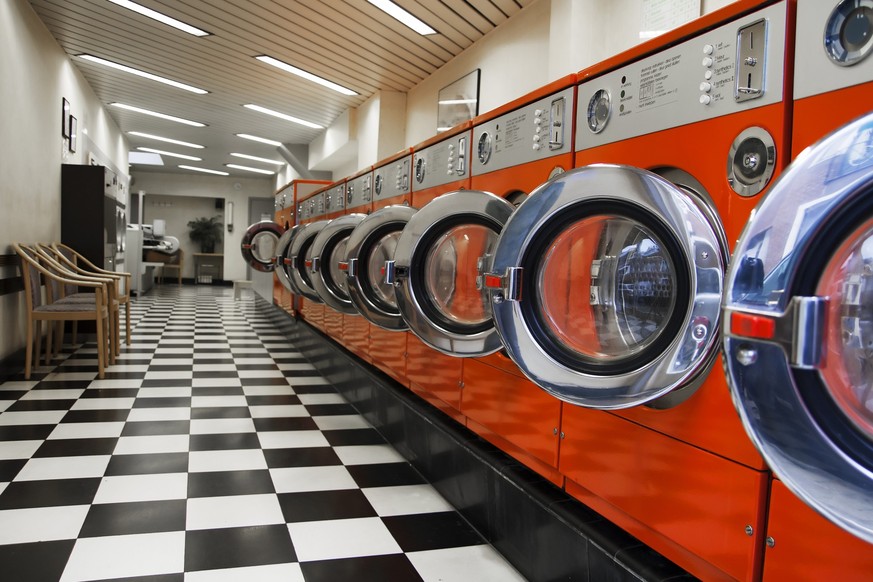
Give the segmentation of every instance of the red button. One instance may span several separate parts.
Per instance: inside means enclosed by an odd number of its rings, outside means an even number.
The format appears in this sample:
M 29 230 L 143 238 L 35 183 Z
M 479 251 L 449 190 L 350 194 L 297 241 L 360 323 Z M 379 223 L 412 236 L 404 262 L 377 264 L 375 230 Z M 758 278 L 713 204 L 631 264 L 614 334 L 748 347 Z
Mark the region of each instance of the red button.
M 769 317 L 752 314 L 735 312 L 731 314 L 731 322 L 730 330 L 733 335 L 759 339 L 772 339 L 775 335 L 775 320 Z
M 346 262 L 339 262 L 338 265 L 339 270 L 346 271 L 348 270 L 348 263 Z
M 485 275 L 485 288 L 502 288 L 502 278 L 497 275 Z

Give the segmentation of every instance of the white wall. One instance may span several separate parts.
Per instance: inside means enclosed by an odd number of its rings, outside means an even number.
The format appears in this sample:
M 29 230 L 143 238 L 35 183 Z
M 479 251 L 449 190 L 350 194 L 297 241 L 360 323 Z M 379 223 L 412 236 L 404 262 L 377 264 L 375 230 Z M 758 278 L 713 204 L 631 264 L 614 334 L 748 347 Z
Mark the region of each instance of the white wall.
M 147 218 L 162 207 L 151 207 L 151 200 L 162 201 L 156 195 L 167 197 L 166 201 L 172 202 L 173 196 L 185 196 L 209 199 L 213 211 L 207 217 L 224 213 L 214 210 L 214 199 L 222 197 L 225 201 L 225 209 L 228 202 L 234 202 L 233 233 L 228 233 L 224 227 L 224 280 L 246 279 L 246 265 L 240 252 L 240 245 L 248 223 L 249 197 L 264 197 L 272 199 L 276 189 L 271 178 L 251 178 L 208 176 L 142 171 L 134 171 L 132 190 L 145 192 L 144 214 Z M 181 235 L 171 231 L 168 221 L 168 233 L 178 237 L 183 244 L 192 245 L 187 238 L 187 226 Z M 186 259 L 185 277 L 193 276 L 193 260 Z M 204 214 L 198 214 L 177 219 L 183 224 Z M 174 207 L 177 211 L 195 212 L 179 202 L 180 206 Z M 191 246 L 189 251 L 196 252 L 200 251 Z
M 98 160 L 124 172 L 127 167 L 127 145 L 122 134 L 103 108 L 90 87 L 33 11 L 26 0 L 1 0 L 0 5 L 0 108 L 4 113 L 0 118 L 0 200 L 3 204 L 0 221 L 0 253 L 13 253 L 9 243 L 59 240 L 60 225 L 60 176 L 62 163 L 85 163 L 89 150 L 94 152 Z M 0 296 L 0 359 L 24 347 L 24 304 L 23 293 Z M 67 153 L 61 134 L 61 98 L 69 100 L 80 134 L 77 153 Z M 18 268 L 0 268 L 0 278 L 18 276 Z

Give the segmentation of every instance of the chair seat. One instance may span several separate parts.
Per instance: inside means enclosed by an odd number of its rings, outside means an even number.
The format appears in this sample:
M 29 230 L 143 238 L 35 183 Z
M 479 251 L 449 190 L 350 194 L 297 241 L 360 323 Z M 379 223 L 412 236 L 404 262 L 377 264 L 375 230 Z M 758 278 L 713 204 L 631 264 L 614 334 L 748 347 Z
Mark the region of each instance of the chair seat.
M 93 314 L 95 310 L 94 301 L 90 303 L 82 302 L 75 302 L 65 303 L 57 302 L 50 304 L 39 306 L 35 306 L 32 311 L 35 313 L 66 313 L 85 312 Z
M 95 293 L 81 292 L 67 295 L 55 301 L 58 303 L 89 303 L 93 304 L 95 301 Z

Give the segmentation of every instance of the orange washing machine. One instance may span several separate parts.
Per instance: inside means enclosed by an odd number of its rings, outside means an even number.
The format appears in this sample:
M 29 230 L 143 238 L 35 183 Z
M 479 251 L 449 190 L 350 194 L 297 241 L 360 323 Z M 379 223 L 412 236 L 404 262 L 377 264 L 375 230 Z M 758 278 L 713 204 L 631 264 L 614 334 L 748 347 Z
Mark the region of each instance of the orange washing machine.
M 308 262 L 307 266 L 310 270 L 310 279 L 324 306 L 323 311 L 323 323 L 322 330 L 328 335 L 334 338 L 337 342 L 341 341 L 343 321 L 343 314 L 324 302 L 324 298 L 317 285 L 320 278 L 315 276 L 316 271 L 320 268 L 320 258 L 313 264 Z M 329 188 L 324 191 L 325 209 L 322 219 L 331 221 L 346 214 L 346 179 L 341 179 L 331 184 Z M 305 262 L 319 255 L 312 255 L 315 246 L 311 246 L 306 254 Z
M 306 197 L 298 204 L 299 220 L 300 227 L 295 233 L 289 244 L 286 263 L 288 273 L 295 289 L 301 298 L 300 312 L 304 320 L 315 328 L 323 330 L 325 309 L 320 297 L 312 285 L 309 268 L 306 264 L 306 256 L 316 235 L 329 222 L 325 219 L 326 211 L 326 196 L 331 187 L 327 186 Z
M 284 266 L 284 261 L 287 257 L 288 244 L 291 236 L 289 232 L 297 223 L 297 199 L 314 191 L 329 183 L 325 181 L 296 179 L 292 181 L 277 191 L 275 195 L 275 222 L 281 226 L 284 232 L 277 244 L 275 274 L 273 288 L 273 295 L 274 303 L 293 316 L 297 312 L 296 296 L 291 289 Z
M 769 473 L 736 414 L 718 361 L 720 304 L 730 244 L 787 154 L 785 57 L 790 51 L 792 3 L 740 1 L 579 74 L 574 170 L 560 175 L 534 191 L 509 220 L 498 241 L 489 274 L 494 319 L 509 355 L 531 380 L 570 405 L 563 406 L 559 465 L 568 492 L 693 574 L 706 580 L 753 580 L 761 575 L 764 540 L 763 529 Z
M 392 286 L 385 283 L 384 274 L 385 261 L 393 259 L 396 243 L 404 226 L 415 211 L 411 206 L 411 184 L 412 150 L 407 149 L 378 163 L 373 169 L 372 194 L 374 212 L 355 228 L 348 241 L 347 274 L 350 298 L 368 326 L 370 362 L 402 384 L 409 386 L 406 374 L 407 326 L 398 309 Z
M 343 256 L 338 258 L 340 262 L 339 267 L 342 271 L 341 279 L 337 279 L 343 286 L 343 303 L 344 307 L 341 341 L 344 346 L 363 360 L 370 362 L 370 339 L 371 329 L 370 322 L 359 314 L 357 309 L 351 302 L 345 270 L 347 269 L 346 253 L 348 248 L 347 239 L 343 246 Z M 347 179 L 346 192 L 346 212 L 367 215 L 372 212 L 374 194 L 373 179 L 373 168 L 370 166 Z
M 440 195 L 453 191 L 470 189 L 470 160 L 471 122 L 464 122 L 414 147 L 411 172 L 411 194 L 412 206 L 420 209 Z M 460 392 L 462 381 L 462 364 L 460 360 L 434 350 L 413 333 L 407 336 L 406 374 L 411 389 L 435 406 L 463 423 L 460 413 Z M 386 273 L 389 277 L 394 273 Z
M 473 151 L 471 159 L 471 188 L 497 194 L 517 206 L 534 189 L 551 178 L 572 168 L 576 75 L 569 75 L 473 120 Z M 463 366 L 463 389 L 461 393 L 461 412 L 467 417 L 467 426 L 557 484 L 563 486 L 563 479 L 557 468 L 562 402 L 528 380 L 502 350 L 492 355 L 464 360 Z
M 764 577 L 771 580 L 869 580 L 873 569 L 873 403 L 870 398 L 868 363 L 873 299 L 867 288 L 873 262 L 873 209 L 870 204 L 873 179 L 873 40 L 873 2 L 800 0 L 796 1 L 794 104 L 792 142 L 794 162 L 759 206 L 739 242 L 727 280 L 724 351 L 733 394 L 745 426 L 774 473 L 768 516 Z

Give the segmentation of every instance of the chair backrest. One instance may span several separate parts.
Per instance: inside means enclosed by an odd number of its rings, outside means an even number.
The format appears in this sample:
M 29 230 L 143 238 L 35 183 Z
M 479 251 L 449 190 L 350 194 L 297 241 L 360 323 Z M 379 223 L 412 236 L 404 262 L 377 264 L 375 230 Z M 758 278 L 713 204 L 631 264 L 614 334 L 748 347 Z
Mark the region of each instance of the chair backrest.
M 14 243 L 13 247 L 20 260 L 20 267 L 24 284 L 26 301 L 28 312 L 32 312 L 35 308 L 44 304 L 42 296 L 42 279 L 40 271 L 36 267 L 38 260 L 36 253 L 33 249 L 26 248 Z
M 57 249 L 45 244 L 36 243 L 36 251 L 44 258 L 51 259 L 50 261 L 44 260 L 42 262 L 43 266 L 59 275 L 64 276 L 69 274 L 68 265 L 64 263 L 68 260 L 70 265 L 75 265 L 75 255 L 71 258 L 61 250 Z M 71 284 L 63 284 L 51 279 L 50 286 L 52 294 L 50 301 L 53 301 L 59 298 L 74 294 L 78 292 L 78 286 Z M 60 268 L 64 268 L 67 272 L 60 271 Z

